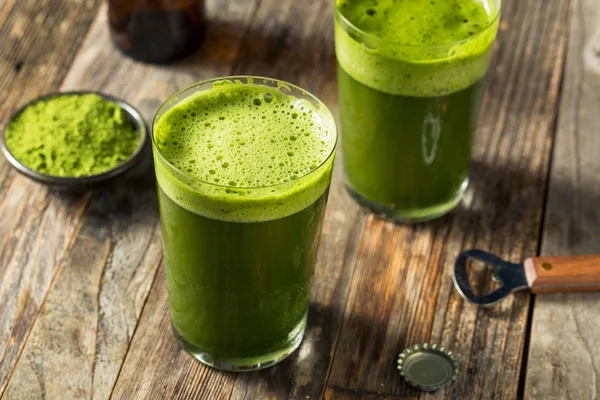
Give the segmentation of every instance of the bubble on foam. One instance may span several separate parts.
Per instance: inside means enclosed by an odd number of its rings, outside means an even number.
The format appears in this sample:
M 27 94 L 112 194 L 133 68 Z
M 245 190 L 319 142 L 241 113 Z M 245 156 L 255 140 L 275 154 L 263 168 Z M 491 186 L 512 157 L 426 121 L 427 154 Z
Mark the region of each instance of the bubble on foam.
M 498 23 L 494 0 L 439 0 L 432 4 L 425 0 L 396 3 L 392 0 L 380 0 L 375 4 L 369 0 L 337 0 L 337 7 L 347 20 L 364 31 L 387 42 L 376 41 L 348 33 L 337 18 L 335 25 L 336 54 L 340 67 L 355 79 L 370 87 L 388 93 L 409 96 L 438 96 L 466 88 L 481 78 L 486 72 Z M 367 9 L 376 10 L 375 16 L 364 16 Z M 445 45 L 435 48 L 418 46 L 432 46 Z
M 308 101 L 285 95 L 276 89 L 260 86 L 236 84 L 221 90 L 203 92 L 171 109 L 161 118 L 157 126 L 157 141 L 162 155 L 176 166 L 182 163 L 186 172 L 194 177 L 215 182 L 223 182 L 229 186 L 239 185 L 253 187 L 275 185 L 299 178 L 316 169 L 314 159 L 319 159 L 318 165 L 330 154 L 335 142 L 335 133 L 323 118 L 323 114 L 313 111 L 313 107 Z M 186 168 L 194 163 L 191 171 Z M 174 128 L 181 127 L 183 122 L 186 129 Z M 282 160 L 276 161 L 280 157 L 286 157 Z

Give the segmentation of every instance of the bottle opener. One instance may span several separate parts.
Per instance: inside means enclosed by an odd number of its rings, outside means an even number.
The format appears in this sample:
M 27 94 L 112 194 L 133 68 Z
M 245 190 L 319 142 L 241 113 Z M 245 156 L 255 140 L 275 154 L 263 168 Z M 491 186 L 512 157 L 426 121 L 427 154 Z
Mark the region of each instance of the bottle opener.
M 534 257 L 527 258 L 523 263 L 511 263 L 483 250 L 474 249 L 461 252 L 454 263 L 453 280 L 456 288 L 465 299 L 480 306 L 489 306 L 495 304 L 511 293 L 520 290 L 529 289 L 534 293 L 600 291 L 600 255 L 562 256 Z M 467 267 L 469 259 L 479 260 L 492 267 L 494 280 L 502 285 L 498 288 L 484 296 L 476 296 L 468 279 Z

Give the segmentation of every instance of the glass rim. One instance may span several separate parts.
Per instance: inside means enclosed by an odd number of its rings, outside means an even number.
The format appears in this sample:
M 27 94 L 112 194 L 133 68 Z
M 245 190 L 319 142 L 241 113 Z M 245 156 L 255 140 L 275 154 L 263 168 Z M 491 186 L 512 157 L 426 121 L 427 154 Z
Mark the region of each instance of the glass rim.
M 338 130 L 335 118 L 327 106 L 316 96 L 307 90 L 288 82 L 279 79 L 260 76 L 248 75 L 234 75 L 217 77 L 199 81 L 186 86 L 178 90 L 167 98 L 158 109 L 153 117 L 151 131 L 151 142 L 156 155 L 172 170 L 194 181 L 214 187 L 233 190 L 252 190 L 271 189 L 292 184 L 295 182 L 299 182 L 321 170 L 332 158 L 335 155 L 339 139 Z M 333 125 L 335 138 L 331 150 L 323 160 L 316 168 L 300 176 L 296 179 L 271 185 L 257 186 L 234 186 L 221 184 L 204 180 L 190 175 L 174 165 L 162 154 L 156 144 L 155 135 L 155 128 L 158 121 L 161 110 L 170 105 L 169 101 L 180 94 L 196 87 L 213 83 L 224 81 L 246 80 L 247 84 L 249 79 L 256 81 L 269 81 L 283 87 L 288 87 L 298 91 L 316 102 L 319 106 L 323 108 L 330 119 Z M 185 98 L 174 103 L 174 105 L 185 99 Z
M 335 11 L 335 16 L 339 18 L 343 23 L 354 31 L 374 42 L 378 43 L 391 44 L 396 47 L 411 49 L 436 49 L 458 45 L 461 45 L 478 37 L 484 33 L 498 21 L 501 15 L 503 0 L 492 0 L 497 2 L 498 6 L 496 14 L 490 23 L 488 24 L 480 31 L 476 35 L 454 41 L 432 45 L 418 45 L 404 44 L 399 42 L 381 38 L 365 31 L 359 28 L 346 17 L 339 8 L 337 4 L 337 0 L 331 0 L 333 3 Z

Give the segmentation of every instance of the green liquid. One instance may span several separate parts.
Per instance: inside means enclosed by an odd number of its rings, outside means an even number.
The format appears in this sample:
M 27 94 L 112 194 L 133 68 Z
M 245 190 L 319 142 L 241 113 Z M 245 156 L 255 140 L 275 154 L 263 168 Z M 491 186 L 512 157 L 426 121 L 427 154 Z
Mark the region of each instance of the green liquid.
M 459 201 L 466 186 L 471 155 L 471 144 L 481 103 L 486 73 L 497 26 L 495 4 L 470 0 L 401 1 L 385 0 L 339 0 L 337 4 L 336 27 L 336 44 L 341 128 L 343 136 L 345 174 L 350 191 L 358 201 L 397 220 L 418 221 L 437 217 L 452 209 Z
M 454 206 L 461 194 L 468 176 L 471 154 L 471 143 L 484 87 L 483 79 L 463 90 L 436 97 L 414 97 L 394 95 L 375 90 L 355 80 L 338 66 L 338 78 L 340 95 L 340 114 L 344 116 L 341 121 L 343 133 L 343 150 L 345 158 L 345 174 L 351 188 L 380 207 L 379 211 L 398 213 L 405 217 L 418 219 L 421 215 Z
M 257 84 L 223 81 L 176 104 L 158 119 L 155 125 L 155 160 L 172 324 L 185 348 L 204 362 L 225 369 L 245 369 L 265 366 L 288 354 L 301 340 L 308 310 L 308 299 L 332 169 L 335 140 L 335 127 L 329 113 L 298 97 L 284 94 L 280 89 Z
M 189 343 L 205 352 L 228 358 L 246 358 L 259 357 L 285 348 L 300 333 L 305 321 L 311 280 L 313 275 L 319 236 L 326 202 L 326 193 L 307 208 L 290 216 L 270 221 L 249 223 L 225 222 L 204 217 L 183 209 L 159 189 L 159 196 L 172 320 L 174 327 Z

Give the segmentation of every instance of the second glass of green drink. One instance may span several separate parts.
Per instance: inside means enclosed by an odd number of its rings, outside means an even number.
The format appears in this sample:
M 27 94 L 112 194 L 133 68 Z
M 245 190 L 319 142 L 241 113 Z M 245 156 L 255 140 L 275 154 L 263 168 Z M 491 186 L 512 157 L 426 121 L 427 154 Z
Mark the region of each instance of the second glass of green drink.
M 473 136 L 485 86 L 484 80 L 490 60 L 500 13 L 500 0 L 335 0 L 335 41 L 338 64 L 339 103 L 345 175 L 349 192 L 360 203 L 399 222 L 416 222 L 436 218 L 448 212 L 458 204 L 467 185 Z
M 283 359 L 299 346 L 306 324 L 309 294 L 335 154 L 337 136 L 334 118 L 318 99 L 293 85 L 272 79 L 245 77 L 230 77 L 201 82 L 176 93 L 161 106 L 153 123 L 153 146 L 171 316 L 175 336 L 188 352 L 204 363 L 224 370 L 250 370 L 268 367 Z

